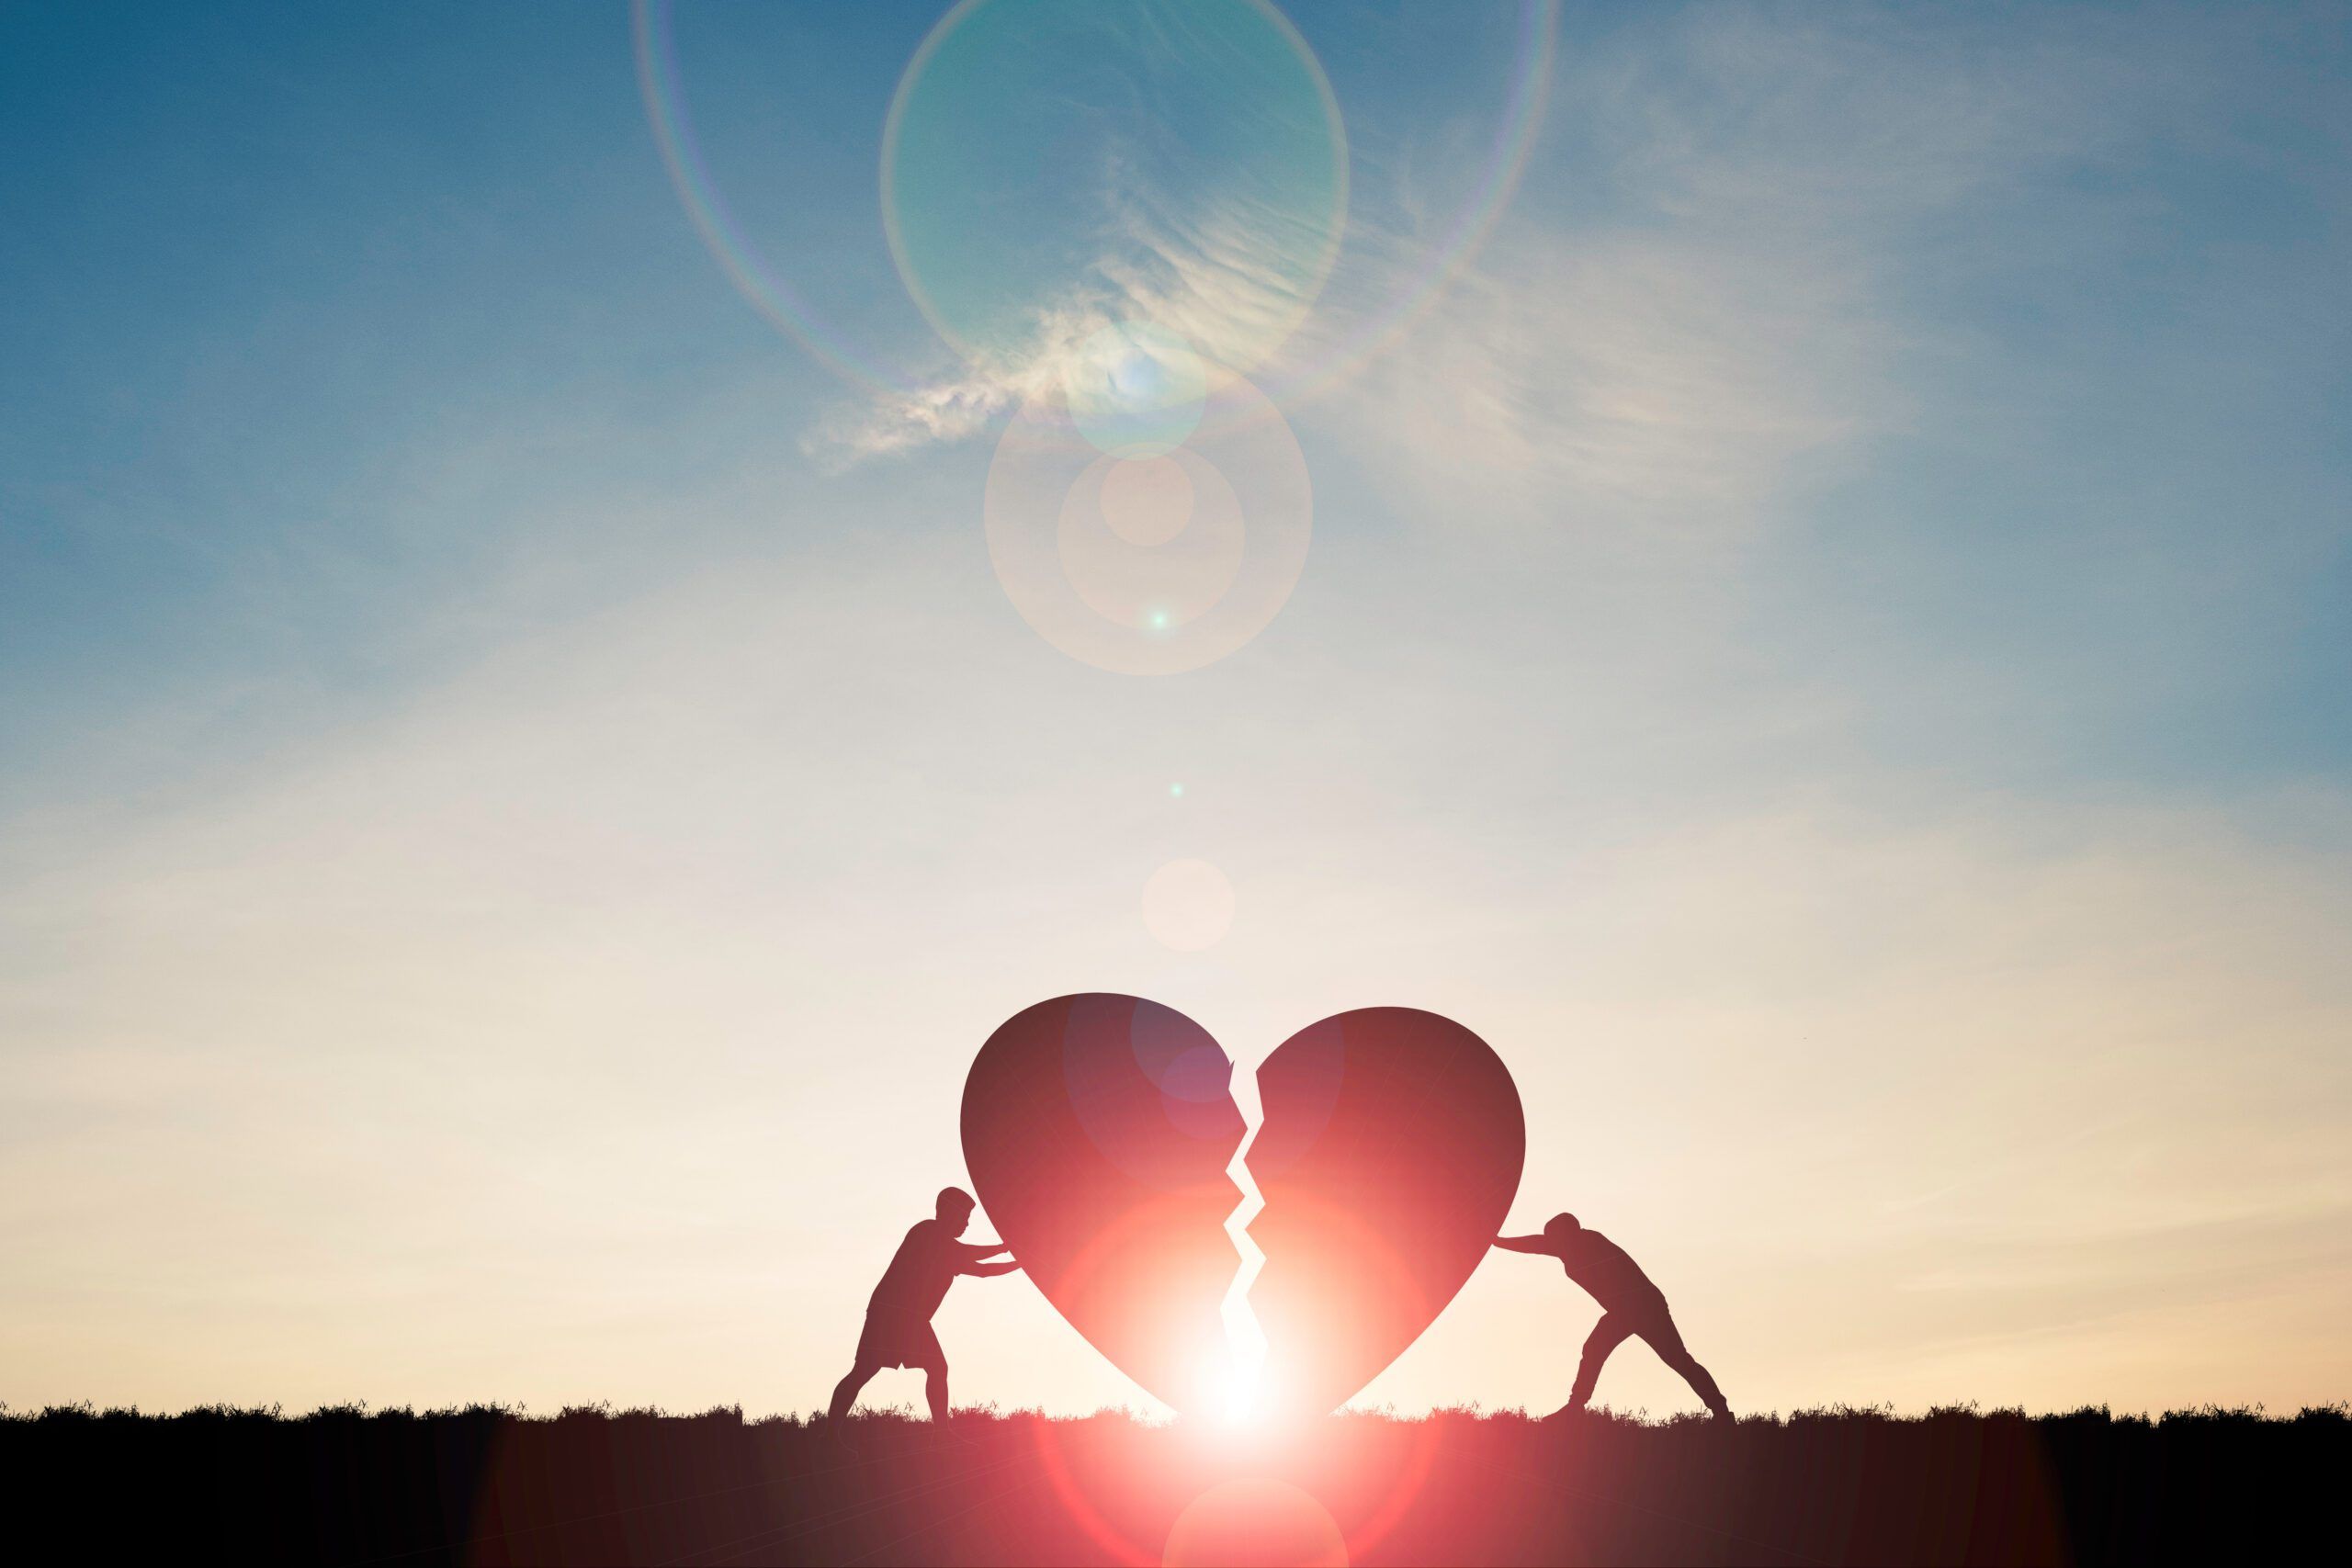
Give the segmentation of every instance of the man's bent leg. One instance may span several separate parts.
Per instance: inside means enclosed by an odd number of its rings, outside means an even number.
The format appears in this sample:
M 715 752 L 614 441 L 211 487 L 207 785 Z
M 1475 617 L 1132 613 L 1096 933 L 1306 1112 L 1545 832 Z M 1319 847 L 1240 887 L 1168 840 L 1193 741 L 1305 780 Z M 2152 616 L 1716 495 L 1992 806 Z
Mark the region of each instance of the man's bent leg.
M 1692 1357 L 1670 1316 L 1643 1331 L 1643 1337 L 1669 1368 L 1684 1378 L 1710 1412 L 1719 1416 L 1729 1415 L 1726 1401 L 1709 1371 Z
M 926 1369 L 926 1395 L 932 1419 L 936 1423 L 945 1423 L 950 1414 L 949 1398 L 948 1371 L 944 1362 Z
M 879 1370 L 878 1364 L 861 1359 L 854 1364 L 853 1369 L 837 1383 L 829 1406 L 829 1418 L 835 1423 L 845 1418 L 853 1404 L 863 1388 Z
M 1592 1394 L 1602 1366 L 1615 1348 L 1634 1331 L 1633 1326 L 1615 1313 L 1605 1313 L 1589 1335 L 1583 1348 L 1578 1370 L 1566 1411 L 1584 1408 Z

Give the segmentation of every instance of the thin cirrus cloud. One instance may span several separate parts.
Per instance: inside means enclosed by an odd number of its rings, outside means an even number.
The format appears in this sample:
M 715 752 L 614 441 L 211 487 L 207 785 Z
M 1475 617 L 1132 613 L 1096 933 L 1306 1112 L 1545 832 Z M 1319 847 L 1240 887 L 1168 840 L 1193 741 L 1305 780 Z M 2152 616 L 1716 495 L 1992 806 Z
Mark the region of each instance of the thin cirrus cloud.
M 1955 72 L 1944 45 L 1892 22 L 1786 26 L 1731 11 L 1700 12 L 1569 64 L 1553 92 L 1546 190 L 1564 187 L 1589 215 L 1565 226 L 1526 200 L 1403 341 L 1356 370 L 1319 416 L 1373 461 L 1399 460 L 1415 492 L 1459 513 L 1505 519 L 1563 502 L 1679 528 L 1752 509 L 1798 462 L 1901 424 L 1910 411 L 1892 360 L 1920 339 L 1895 299 L 1922 237 L 1973 202 L 2078 166 L 2141 130 L 2176 82 L 2114 39 L 2053 31 L 2037 52 L 1979 45 Z M 1222 363 L 1244 362 L 1251 345 L 1286 338 L 1274 373 L 1319 364 L 1427 265 L 1413 201 L 1360 202 L 1332 287 L 1313 300 L 1296 294 L 1304 234 L 1283 214 L 1216 192 L 1172 195 L 1130 186 L 1103 193 L 1106 241 L 1080 287 L 1039 303 L 1024 349 L 837 411 L 808 436 L 808 451 L 839 465 L 973 437 L 1015 406 L 1083 372 L 1094 333 L 1115 321 L 1144 321 L 1178 334 Z M 1961 258 L 2033 234 L 1951 242 Z
M 1368 461 L 1391 460 L 1419 499 L 1487 524 L 1542 517 L 1642 523 L 1670 534 L 1753 521 L 1808 460 L 1838 462 L 1870 436 L 1902 429 L 1916 411 L 1897 359 L 1939 337 L 1903 302 L 1916 276 L 2017 260 L 2048 237 L 2027 225 L 1960 238 L 1975 204 L 2075 171 L 2145 129 L 2169 87 L 2166 73 L 2115 43 L 2056 29 L 2034 50 L 1920 38 L 1901 22 L 1847 17 L 1835 27 L 1709 8 L 1575 63 L 1554 93 L 1552 187 L 1567 191 L 1575 221 L 1521 216 L 1430 322 L 1356 384 L 1349 412 Z
M 1296 283 L 1304 260 L 1295 248 L 1312 240 L 1282 214 L 1211 199 L 1171 211 L 1168 200 L 1130 197 L 1112 202 L 1114 238 L 1090 265 L 1082 281 L 1035 307 L 1027 340 L 1013 350 L 986 353 L 933 381 L 885 391 L 834 410 L 804 437 L 804 451 L 835 468 L 977 436 L 1023 403 L 1105 377 L 1118 350 L 1107 329 L 1146 327 L 1168 333 L 1219 366 L 1248 366 L 1260 357 L 1259 346 L 1279 342 L 1313 305 Z

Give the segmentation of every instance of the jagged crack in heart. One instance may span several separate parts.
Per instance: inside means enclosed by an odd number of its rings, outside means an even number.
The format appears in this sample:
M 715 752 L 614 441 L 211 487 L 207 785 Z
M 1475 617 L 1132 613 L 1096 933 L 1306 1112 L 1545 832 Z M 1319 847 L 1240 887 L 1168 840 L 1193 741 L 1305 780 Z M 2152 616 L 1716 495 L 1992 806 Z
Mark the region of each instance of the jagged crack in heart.
M 1243 1118 L 1246 1130 L 1227 1173 L 1242 1193 L 1241 1201 L 1225 1222 L 1238 1258 L 1235 1278 L 1222 1306 L 1232 1361 L 1232 1394 L 1229 1416 L 1238 1423 L 1253 1415 L 1268 1348 L 1267 1338 L 1249 1300 L 1249 1293 L 1265 1262 L 1264 1255 L 1249 1233 L 1249 1226 L 1264 1206 L 1264 1201 L 1248 1167 L 1249 1153 L 1263 1123 L 1262 1106 L 1255 1091 L 1254 1069 L 1250 1075 L 1247 1095 L 1237 1066 L 1233 1099 Z

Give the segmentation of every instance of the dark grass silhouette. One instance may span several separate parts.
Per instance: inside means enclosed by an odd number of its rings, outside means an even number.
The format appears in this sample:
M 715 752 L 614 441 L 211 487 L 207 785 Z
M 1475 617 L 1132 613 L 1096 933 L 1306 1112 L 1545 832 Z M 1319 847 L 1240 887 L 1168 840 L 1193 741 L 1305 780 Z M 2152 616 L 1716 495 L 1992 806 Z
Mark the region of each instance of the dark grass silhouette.
M 492 1407 L 423 1414 L 330 1409 L 298 1417 L 218 1408 L 164 1417 L 74 1407 L 0 1418 L 0 1466 L 11 1495 L 5 1538 L 17 1559 L 375 1562 L 1087 1562 L 1159 1559 L 1176 1513 L 1222 1478 L 1278 1476 L 1318 1498 L 1350 1535 L 1355 1562 L 2221 1562 L 2281 1558 L 2304 1539 L 2328 1540 L 2352 1445 L 2352 1421 L 2339 1405 L 2283 1419 L 2219 1409 L 2141 1418 L 1944 1410 L 1917 1418 L 1840 1409 L 1722 1425 L 1694 1418 L 1650 1424 L 1599 1413 L 1559 1422 L 1448 1411 L 1418 1422 L 1342 1414 L 1277 1445 L 1106 1414 L 1078 1420 L 962 1413 L 947 1432 L 893 1413 L 853 1418 L 854 1452 L 845 1458 L 817 1422 L 587 1409 L 536 1419 Z

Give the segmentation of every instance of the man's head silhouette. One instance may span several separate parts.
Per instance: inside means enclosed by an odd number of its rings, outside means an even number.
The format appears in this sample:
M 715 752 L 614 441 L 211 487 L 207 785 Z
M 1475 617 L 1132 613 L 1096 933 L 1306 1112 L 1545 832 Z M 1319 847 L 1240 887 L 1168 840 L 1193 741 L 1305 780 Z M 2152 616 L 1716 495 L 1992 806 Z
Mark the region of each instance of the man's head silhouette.
M 941 1190 L 935 1201 L 935 1217 L 951 1227 L 951 1234 L 960 1237 L 968 1225 L 977 1204 L 976 1199 L 959 1188 L 950 1187 Z
M 1555 1216 L 1545 1224 L 1544 1234 L 1551 1241 L 1557 1244 L 1574 1237 L 1580 1230 L 1579 1223 L 1574 1214 L 1563 1213 Z

